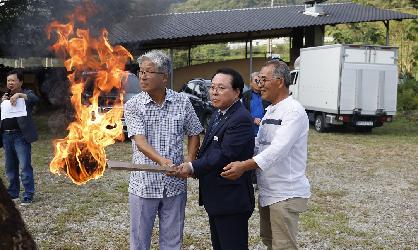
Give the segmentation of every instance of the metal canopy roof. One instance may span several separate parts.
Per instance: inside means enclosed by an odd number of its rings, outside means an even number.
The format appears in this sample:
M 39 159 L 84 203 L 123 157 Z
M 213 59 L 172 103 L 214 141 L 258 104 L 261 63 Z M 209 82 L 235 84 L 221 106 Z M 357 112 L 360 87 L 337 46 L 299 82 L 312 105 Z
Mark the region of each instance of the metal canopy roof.
M 134 50 L 139 49 L 165 48 L 194 45 L 208 43 L 271 37 L 289 36 L 292 29 L 310 26 L 318 26 L 362 22 L 391 20 L 414 19 L 418 16 L 394 11 L 381 9 L 374 7 L 350 3 L 340 4 L 321 4 L 326 15 L 316 17 L 303 14 L 305 7 L 301 5 L 268 7 L 210 11 L 148 15 L 136 17 L 125 22 L 114 25 L 108 34 L 112 43 L 121 44 Z

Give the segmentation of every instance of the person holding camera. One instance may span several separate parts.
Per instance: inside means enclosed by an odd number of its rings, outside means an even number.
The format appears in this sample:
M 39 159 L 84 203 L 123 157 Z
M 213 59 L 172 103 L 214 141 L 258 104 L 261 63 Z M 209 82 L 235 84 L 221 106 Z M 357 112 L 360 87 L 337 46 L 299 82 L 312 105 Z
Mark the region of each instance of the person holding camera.
M 27 114 L 26 116 L 7 118 L 1 120 L 0 123 L 1 138 L 0 142 L 4 149 L 6 177 L 9 183 L 7 191 L 11 197 L 15 201 L 19 199 L 20 185 L 20 180 L 24 187 L 23 197 L 21 201 L 21 205 L 28 205 L 32 203 L 35 191 L 33 169 L 31 163 L 31 143 L 37 140 L 38 136 L 36 128 L 32 118 L 32 109 L 39 99 L 32 90 L 22 88 L 23 80 L 23 74 L 15 70 L 7 73 L 7 87 L 8 91 L 2 97 L 2 103 L 8 100 L 12 106 L 16 106 L 18 99 L 23 98 L 25 103 Z M 19 176 L 19 169 L 20 171 L 20 179 Z

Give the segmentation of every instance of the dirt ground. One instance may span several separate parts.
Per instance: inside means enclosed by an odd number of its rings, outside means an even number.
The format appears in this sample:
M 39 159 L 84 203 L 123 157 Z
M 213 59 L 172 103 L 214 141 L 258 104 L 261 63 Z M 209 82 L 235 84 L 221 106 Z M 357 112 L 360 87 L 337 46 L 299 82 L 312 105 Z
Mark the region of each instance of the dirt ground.
M 310 130 L 309 142 L 308 175 L 311 184 L 312 194 L 309 204 L 309 210 L 301 216 L 299 239 L 300 249 L 418 249 L 418 124 L 399 119 L 391 124 L 374 130 L 371 134 L 360 134 L 349 131 L 336 131 L 320 134 Z M 29 206 L 19 208 L 26 223 L 40 249 L 129 249 L 129 220 L 127 192 L 129 173 L 107 170 L 103 177 L 80 186 L 73 184 L 67 177 L 50 174 L 48 165 L 52 157 L 52 136 L 44 120 L 39 119 L 41 139 L 33 144 L 33 164 L 35 171 L 37 192 L 34 203 Z M 202 207 L 197 206 L 198 186 L 197 180 L 190 180 L 188 186 L 188 197 L 184 235 L 184 249 L 210 249 L 210 238 L 207 216 Z M 118 143 L 105 149 L 109 159 L 129 161 L 131 154 L 130 143 Z M 258 235 L 258 211 L 256 210 L 250 220 L 250 249 L 265 249 L 262 244 Z M 5 180 L 3 151 L 0 151 L 0 177 Z M 158 230 L 154 230 L 153 249 L 158 249 Z

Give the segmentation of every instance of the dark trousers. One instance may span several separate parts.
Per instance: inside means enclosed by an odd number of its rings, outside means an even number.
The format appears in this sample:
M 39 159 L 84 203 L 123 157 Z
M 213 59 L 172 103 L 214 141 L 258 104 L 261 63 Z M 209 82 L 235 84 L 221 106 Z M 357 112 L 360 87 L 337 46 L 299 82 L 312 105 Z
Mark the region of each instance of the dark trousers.
M 9 182 L 8 191 L 9 195 L 14 199 L 19 197 L 20 187 L 20 180 L 25 188 L 23 196 L 32 199 L 35 191 L 34 182 L 33 169 L 31 163 L 31 144 L 27 142 L 22 136 L 21 132 L 3 132 L 2 138 L 4 151 L 6 175 Z M 20 177 L 19 174 L 19 169 L 20 171 Z
M 252 213 L 250 212 L 246 212 L 244 213 L 235 214 L 229 215 L 209 215 L 209 220 L 211 235 L 212 246 L 214 250 L 248 250 L 248 221 Z

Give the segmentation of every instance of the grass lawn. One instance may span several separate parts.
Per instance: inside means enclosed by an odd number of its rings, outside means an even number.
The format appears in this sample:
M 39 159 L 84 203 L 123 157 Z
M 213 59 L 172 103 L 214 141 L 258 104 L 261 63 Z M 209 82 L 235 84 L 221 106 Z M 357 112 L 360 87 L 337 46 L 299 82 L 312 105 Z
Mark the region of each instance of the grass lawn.
M 418 249 L 417 229 L 418 209 L 418 124 L 409 122 L 401 118 L 396 118 L 393 122 L 376 129 L 370 134 L 361 134 L 348 131 L 338 131 L 320 134 L 311 129 L 309 141 L 308 176 L 311 183 L 312 195 L 309 205 L 309 210 L 301 216 L 299 243 L 301 249 Z M 53 175 L 49 171 L 49 163 L 53 157 L 52 142 L 53 136 L 46 123 L 51 113 L 35 114 L 41 138 L 32 145 L 32 160 L 35 173 L 36 195 L 34 203 L 29 206 L 19 208 L 28 227 L 40 249 L 129 249 L 128 181 L 129 172 L 107 170 L 103 177 L 80 186 L 74 184 L 64 176 Z M 206 212 L 197 205 L 197 180 L 190 180 L 184 234 L 184 249 L 210 249 L 210 238 Z M 131 143 L 117 143 L 106 148 L 107 158 L 115 160 L 131 161 Z M 258 235 L 258 211 L 250 219 L 250 249 L 264 249 Z M 3 151 L 0 151 L 0 178 L 5 179 Z M 158 230 L 154 230 L 153 249 L 158 249 Z

